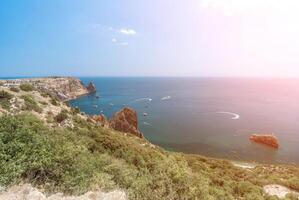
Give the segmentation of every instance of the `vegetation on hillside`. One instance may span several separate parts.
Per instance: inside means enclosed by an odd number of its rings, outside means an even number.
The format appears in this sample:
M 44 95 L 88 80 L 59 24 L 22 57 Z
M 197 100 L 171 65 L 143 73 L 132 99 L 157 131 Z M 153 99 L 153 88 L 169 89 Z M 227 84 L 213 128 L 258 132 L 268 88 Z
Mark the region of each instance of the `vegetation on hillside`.
M 13 95 L 8 92 L 7 92 L 3 90 L 1 91 L 0 92 L 0 106 L 4 109 L 8 110 L 9 109 L 11 105 L 10 101 L 13 97 Z
M 34 89 L 34 88 L 31 84 L 27 83 L 24 83 L 20 85 L 20 89 L 27 92 L 35 90 Z
M 257 200 L 262 199 L 277 199 L 265 196 L 262 191 L 262 186 L 271 183 L 277 183 L 285 185 L 299 191 L 299 171 L 297 167 L 283 166 L 276 166 L 271 170 L 265 170 L 264 165 L 251 170 L 240 169 L 233 166 L 229 161 L 212 159 L 200 156 L 168 152 L 158 147 L 153 146 L 145 140 L 130 135 L 126 135 L 109 129 L 105 129 L 74 115 L 75 128 L 71 129 L 58 127 L 50 128 L 32 114 L 23 114 L 14 116 L 6 115 L 0 117 L 0 185 L 8 186 L 25 180 L 37 186 L 42 186 L 50 192 L 83 193 L 91 189 L 102 188 L 108 190 L 120 188 L 126 191 L 130 199 L 148 199 L 152 200 L 171 199 L 189 200 L 200 199 L 210 200 L 235 199 Z
M 31 95 L 24 95 L 20 97 L 24 100 L 24 105 L 22 109 L 25 110 L 30 111 L 34 111 L 40 113 L 42 112 L 42 109 L 35 100 L 33 96 Z
M 60 123 L 67 119 L 68 117 L 68 111 L 66 110 L 62 110 L 60 113 L 55 116 L 55 121 L 59 123 Z
M 20 92 L 20 89 L 17 87 L 12 87 L 11 86 L 10 91 L 17 93 Z

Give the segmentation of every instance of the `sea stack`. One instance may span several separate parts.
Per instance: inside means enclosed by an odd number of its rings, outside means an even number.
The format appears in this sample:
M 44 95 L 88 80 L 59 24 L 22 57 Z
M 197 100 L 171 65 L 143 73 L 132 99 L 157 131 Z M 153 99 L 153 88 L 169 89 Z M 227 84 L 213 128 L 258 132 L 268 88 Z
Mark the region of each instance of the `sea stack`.
M 114 114 L 111 120 L 110 121 L 110 127 L 118 131 L 129 133 L 130 133 L 137 136 L 141 138 L 143 138 L 143 134 L 138 130 L 138 123 L 137 112 L 131 108 L 125 107 L 125 108 L 118 112 Z
M 254 134 L 250 136 L 250 140 L 255 142 L 258 143 L 266 145 L 277 149 L 278 147 L 279 149 L 279 145 L 278 140 L 274 135 L 264 135 Z
M 92 82 L 90 82 L 87 87 L 86 87 L 89 93 L 97 92 L 96 91 L 96 87 L 94 83 Z

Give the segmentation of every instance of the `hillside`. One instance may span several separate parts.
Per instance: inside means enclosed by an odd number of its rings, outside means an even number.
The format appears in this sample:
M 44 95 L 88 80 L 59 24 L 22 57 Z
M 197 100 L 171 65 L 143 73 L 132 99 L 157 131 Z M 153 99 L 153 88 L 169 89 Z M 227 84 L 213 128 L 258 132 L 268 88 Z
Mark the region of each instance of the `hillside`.
M 110 121 L 107 127 L 103 122 L 80 112 L 78 108 L 72 108 L 64 101 L 91 92 L 78 79 L 68 78 L 59 78 L 59 84 L 52 78 L 46 78 L 9 85 L 6 80 L 1 82 L 0 95 L 0 185 L 3 189 L 0 193 L 0 197 L 17 185 L 30 184 L 48 195 L 62 192 L 66 195 L 78 196 L 91 191 L 101 191 L 105 192 L 118 191 L 123 191 L 127 199 L 133 199 L 140 200 L 144 199 L 157 200 L 166 199 L 183 200 L 187 199 L 228 200 L 242 199 L 247 200 L 278 199 L 278 197 L 270 196 L 268 188 L 274 185 L 284 186 L 294 193 L 286 194 L 285 199 L 298 199 L 299 185 L 299 167 L 286 165 L 236 164 L 231 161 L 180 153 L 170 152 L 152 144 L 142 137 L 136 137 L 136 134 L 124 133 L 111 128 L 119 127 Z M 62 80 L 77 80 L 75 84 L 71 81 L 61 81 Z M 59 98 L 61 92 L 66 98 Z M 95 195 L 93 199 L 102 199 Z M 74 88 L 78 88 L 77 92 Z

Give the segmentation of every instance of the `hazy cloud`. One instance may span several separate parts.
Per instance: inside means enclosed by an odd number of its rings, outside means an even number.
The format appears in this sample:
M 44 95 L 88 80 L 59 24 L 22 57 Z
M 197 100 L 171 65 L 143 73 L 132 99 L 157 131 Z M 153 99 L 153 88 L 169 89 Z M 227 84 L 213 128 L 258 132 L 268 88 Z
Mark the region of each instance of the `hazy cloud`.
M 125 46 L 129 45 L 129 43 L 125 41 L 120 42 L 122 41 L 118 41 L 118 39 L 114 38 L 113 37 L 111 41 L 116 44 L 118 45 Z
M 125 46 L 126 46 L 130 43 L 126 42 L 121 42 L 120 45 Z
M 117 39 L 116 38 L 112 38 L 112 42 L 115 43 L 117 43 Z
M 127 35 L 136 35 L 136 31 L 133 29 L 126 28 L 122 28 L 118 31 L 121 33 Z

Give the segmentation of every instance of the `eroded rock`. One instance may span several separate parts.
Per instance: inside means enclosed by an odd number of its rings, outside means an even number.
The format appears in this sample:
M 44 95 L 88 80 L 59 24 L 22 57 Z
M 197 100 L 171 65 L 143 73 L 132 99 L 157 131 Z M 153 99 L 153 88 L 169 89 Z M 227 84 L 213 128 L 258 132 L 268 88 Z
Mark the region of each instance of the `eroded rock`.
M 263 135 L 253 134 L 252 136 L 251 134 L 250 140 L 255 142 L 258 143 L 266 145 L 274 148 L 278 148 L 279 146 L 278 139 L 273 135 Z
M 98 123 L 103 127 L 108 128 L 109 126 L 109 122 L 107 118 L 106 118 L 104 114 L 99 114 L 101 115 L 95 115 L 90 118 L 95 121 L 97 123 Z
M 296 192 L 286 187 L 280 185 L 274 184 L 271 185 L 267 185 L 263 187 L 264 192 L 269 195 L 272 196 L 277 196 L 279 198 L 285 198 L 288 194 L 292 194 L 298 196 L 299 199 L 299 193 Z
M 115 113 L 110 121 L 110 127 L 118 131 L 124 132 L 126 133 L 130 133 L 137 136 L 141 138 L 143 138 L 143 134 L 138 130 L 138 121 L 137 112 L 130 108 L 126 107 L 120 111 L 116 113 Z
M 92 82 L 91 81 L 87 87 L 88 92 L 93 93 L 91 92 L 96 92 L 96 87 L 94 83 Z
M 14 186 L 9 189 L 6 191 L 0 193 L 0 200 L 125 200 L 127 199 L 126 194 L 122 191 L 118 191 L 118 190 L 106 193 L 99 191 L 91 191 L 79 196 L 65 196 L 61 193 L 53 194 L 49 196 L 47 196 L 36 188 L 32 187 L 29 183 L 24 185 L 18 186 Z

